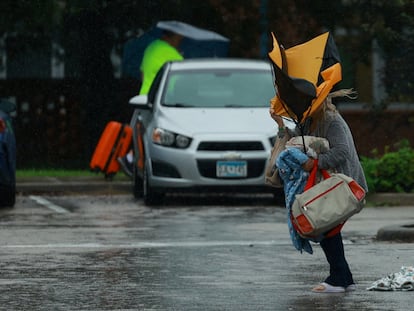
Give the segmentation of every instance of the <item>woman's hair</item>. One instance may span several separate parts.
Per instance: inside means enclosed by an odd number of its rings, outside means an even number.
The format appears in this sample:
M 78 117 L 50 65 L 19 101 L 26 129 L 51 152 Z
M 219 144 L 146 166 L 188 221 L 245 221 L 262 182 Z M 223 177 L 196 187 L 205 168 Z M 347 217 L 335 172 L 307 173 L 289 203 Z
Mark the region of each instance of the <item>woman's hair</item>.
M 324 101 L 321 108 L 317 111 L 313 117 L 311 128 L 311 132 L 312 131 L 316 128 L 318 122 L 325 119 L 327 116 L 327 112 L 330 112 L 337 113 L 337 109 L 336 107 L 332 102 L 332 98 L 342 97 L 346 97 L 352 99 L 356 99 L 357 97 L 357 92 L 355 91 L 351 88 L 352 89 L 340 89 L 340 90 L 329 93 L 327 97 Z
M 333 111 L 337 111 L 336 107 L 332 102 L 332 98 L 341 97 L 346 97 L 350 99 L 356 99 L 357 97 L 357 92 L 355 91 L 351 88 L 352 89 L 340 89 L 340 90 L 329 93 L 327 97 L 323 103 L 323 109 L 324 111 L 328 110 Z

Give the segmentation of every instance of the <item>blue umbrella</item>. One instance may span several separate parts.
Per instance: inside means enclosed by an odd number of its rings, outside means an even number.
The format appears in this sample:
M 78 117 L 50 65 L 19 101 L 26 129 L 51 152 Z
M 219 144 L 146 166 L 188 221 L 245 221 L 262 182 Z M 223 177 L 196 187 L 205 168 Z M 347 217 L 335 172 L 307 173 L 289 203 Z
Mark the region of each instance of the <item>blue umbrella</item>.
M 229 39 L 215 32 L 196 27 L 179 21 L 159 21 L 156 25 L 147 32 L 136 38 L 128 40 L 124 45 L 122 63 L 122 75 L 140 79 L 140 71 L 139 69 L 145 48 L 153 41 L 161 37 L 163 30 L 166 30 L 180 34 L 184 37 L 180 45 L 179 49 L 182 53 L 184 58 L 219 57 L 226 57 L 228 53 L 229 43 Z

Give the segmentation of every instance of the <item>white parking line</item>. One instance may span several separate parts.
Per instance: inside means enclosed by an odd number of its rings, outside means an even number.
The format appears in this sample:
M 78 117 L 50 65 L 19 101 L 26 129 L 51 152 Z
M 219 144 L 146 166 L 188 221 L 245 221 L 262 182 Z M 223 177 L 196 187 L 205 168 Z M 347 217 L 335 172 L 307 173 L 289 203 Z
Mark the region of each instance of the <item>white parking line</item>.
M 230 247 L 245 246 L 249 247 L 262 246 L 292 246 L 291 241 L 286 239 L 282 239 L 277 241 L 273 240 L 263 241 L 241 241 L 237 240 L 229 241 L 181 241 L 159 242 L 144 242 L 146 241 L 132 243 L 122 244 L 82 243 L 58 243 L 36 244 L 12 244 L 0 245 L 0 249 L 38 249 L 36 250 L 45 249 L 90 249 L 88 250 L 97 249 L 133 249 L 176 248 L 186 248 L 191 247 L 195 248 L 212 247 Z M 354 244 L 348 240 L 344 240 L 344 244 Z
M 4 249 L 35 248 L 39 249 L 43 248 L 54 249 L 75 248 L 82 249 L 106 249 L 110 248 L 125 249 L 159 248 L 192 247 L 209 247 L 232 246 L 261 246 L 284 245 L 289 245 L 290 241 L 284 240 L 286 241 L 186 241 L 178 242 L 174 241 L 168 242 L 140 242 L 124 244 L 112 244 L 90 243 L 58 243 L 42 244 L 0 245 L 0 249 Z
M 68 213 L 69 211 L 62 207 L 55 204 L 40 196 L 39 196 L 32 195 L 28 197 L 33 200 L 37 203 L 50 209 L 58 213 Z

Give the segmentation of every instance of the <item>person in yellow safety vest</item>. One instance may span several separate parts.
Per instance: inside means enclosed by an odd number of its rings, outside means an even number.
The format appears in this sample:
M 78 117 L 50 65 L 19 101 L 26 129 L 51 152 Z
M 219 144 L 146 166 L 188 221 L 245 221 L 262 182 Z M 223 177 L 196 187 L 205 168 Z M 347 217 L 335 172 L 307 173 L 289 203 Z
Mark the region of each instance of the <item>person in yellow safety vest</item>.
M 178 47 L 183 39 L 183 35 L 168 31 L 164 31 L 162 36 L 158 39 L 155 40 L 146 47 L 140 67 L 142 78 L 142 82 L 139 94 L 148 94 L 153 81 L 158 72 L 167 61 L 179 61 L 184 59 L 178 50 Z M 124 173 L 132 178 L 133 158 L 133 150 L 130 150 L 125 157 L 118 157 L 118 161 Z
M 141 63 L 140 68 L 142 75 L 142 83 L 141 88 L 139 94 L 147 94 L 156 75 L 162 66 L 168 61 L 183 60 L 183 56 L 182 56 L 177 49 L 183 37 L 181 35 L 171 32 L 166 31 L 162 37 L 154 41 L 145 49 L 143 58 Z

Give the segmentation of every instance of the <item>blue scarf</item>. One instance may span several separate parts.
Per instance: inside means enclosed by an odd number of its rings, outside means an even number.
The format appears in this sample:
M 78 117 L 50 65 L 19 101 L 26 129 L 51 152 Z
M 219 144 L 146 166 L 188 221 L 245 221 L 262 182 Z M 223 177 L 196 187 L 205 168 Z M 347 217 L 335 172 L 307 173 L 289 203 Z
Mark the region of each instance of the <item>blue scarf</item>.
M 284 184 L 285 199 L 287 212 L 287 221 L 290 235 L 294 247 L 302 253 L 303 250 L 313 255 L 313 249 L 308 239 L 304 239 L 297 233 L 292 224 L 290 216 L 292 205 L 295 199 L 295 195 L 303 192 L 309 175 L 309 173 L 303 170 L 302 165 L 310 158 L 300 150 L 296 148 L 287 148 L 281 152 L 276 160 L 276 165 L 278 168 L 279 174 Z

